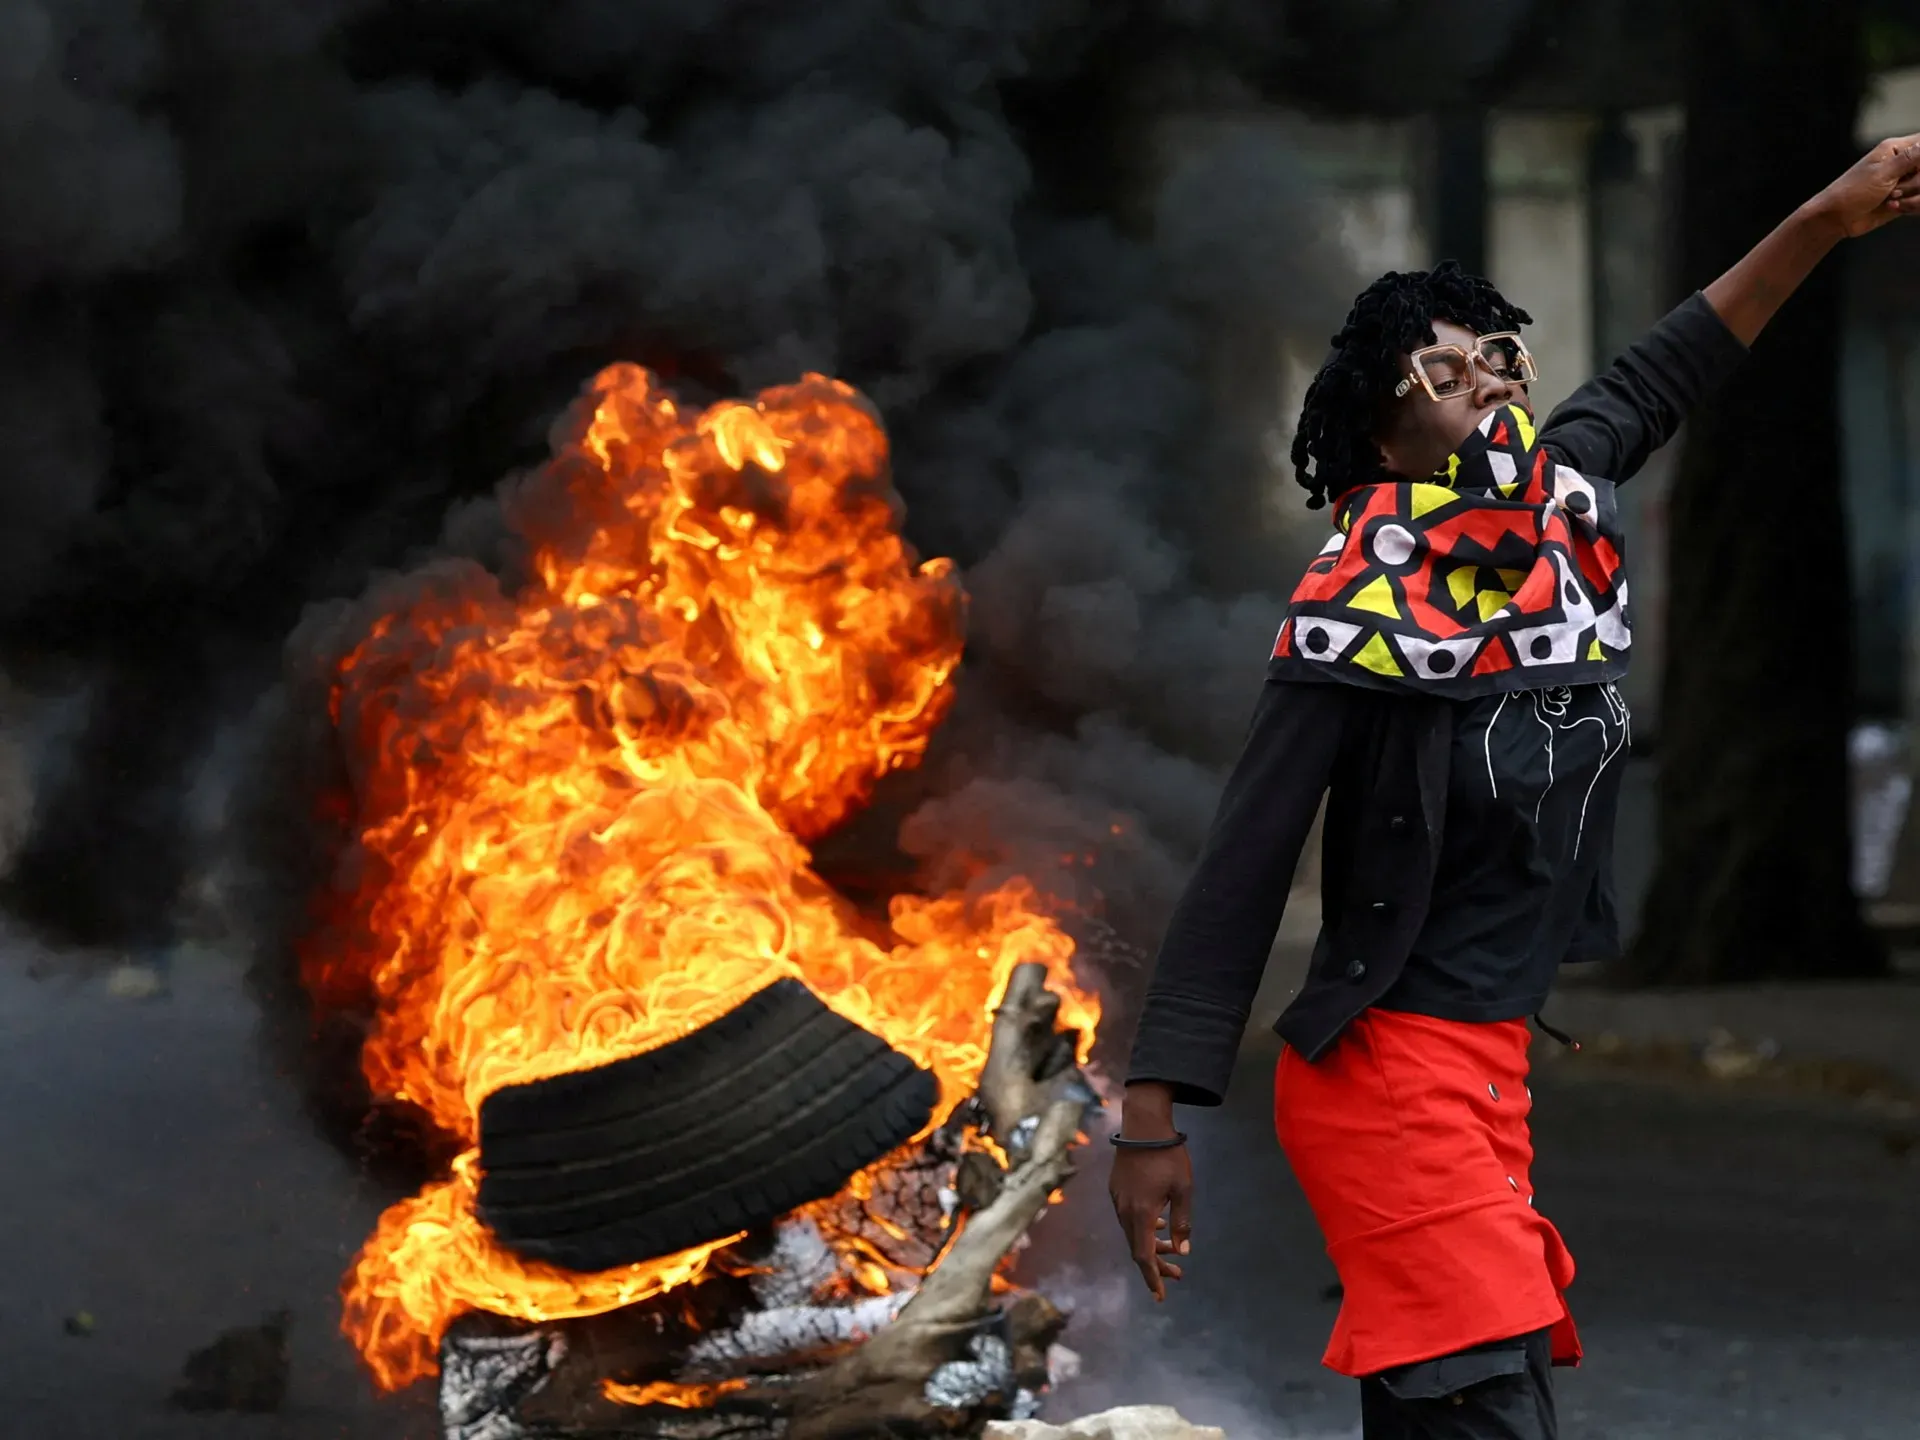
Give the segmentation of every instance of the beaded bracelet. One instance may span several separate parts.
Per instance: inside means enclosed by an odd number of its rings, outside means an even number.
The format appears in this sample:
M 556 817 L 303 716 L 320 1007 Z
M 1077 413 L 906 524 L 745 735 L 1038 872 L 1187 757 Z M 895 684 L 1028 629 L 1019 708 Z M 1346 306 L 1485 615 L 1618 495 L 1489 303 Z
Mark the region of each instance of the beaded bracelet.
M 1176 1132 L 1170 1137 L 1155 1139 L 1129 1139 L 1116 1133 L 1109 1137 L 1111 1142 L 1116 1148 L 1152 1150 L 1176 1148 L 1185 1144 L 1187 1139 L 1184 1133 Z

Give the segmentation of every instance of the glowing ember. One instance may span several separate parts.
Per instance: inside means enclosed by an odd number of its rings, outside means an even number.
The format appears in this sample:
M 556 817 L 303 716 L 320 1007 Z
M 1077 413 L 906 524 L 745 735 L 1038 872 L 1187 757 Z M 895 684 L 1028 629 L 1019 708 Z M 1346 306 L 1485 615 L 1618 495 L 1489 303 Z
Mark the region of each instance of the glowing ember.
M 656 1382 L 638 1385 L 627 1385 L 609 1380 L 602 1383 L 602 1393 L 607 1398 L 621 1404 L 633 1406 L 666 1405 L 681 1408 L 706 1408 L 725 1395 L 746 1389 L 748 1382 L 744 1380 L 731 1380 L 710 1384 L 680 1385 L 669 1382 Z
M 375 1094 L 412 1102 L 468 1147 L 448 1178 L 387 1212 L 346 1279 L 345 1329 L 386 1388 L 431 1374 L 446 1325 L 470 1308 L 533 1321 L 600 1313 L 699 1279 L 724 1243 L 601 1274 L 578 1274 L 514 1257 L 475 1219 L 477 1108 L 493 1089 L 625 1058 L 688 1034 L 785 975 L 938 1075 L 945 1109 L 972 1089 L 985 1058 L 991 1009 L 1019 960 L 1046 962 L 1068 1023 L 1090 1044 L 1098 1007 L 1070 975 L 1071 943 L 1018 882 L 986 894 L 893 900 L 890 933 L 857 915 L 811 871 L 805 844 L 851 813 L 887 771 L 916 762 L 948 704 L 962 640 L 964 600 L 948 561 L 915 564 L 898 533 L 882 427 L 854 390 L 822 376 L 687 417 L 635 366 L 604 370 L 556 440 L 555 457 L 508 505 L 529 550 L 531 581 L 510 598 L 477 569 L 452 567 L 405 611 L 387 616 L 340 667 L 332 710 L 351 775 L 355 850 L 338 912 L 304 957 L 302 973 L 318 1007 L 374 1015 L 362 1062 Z M 888 1283 L 845 1242 L 851 1271 Z

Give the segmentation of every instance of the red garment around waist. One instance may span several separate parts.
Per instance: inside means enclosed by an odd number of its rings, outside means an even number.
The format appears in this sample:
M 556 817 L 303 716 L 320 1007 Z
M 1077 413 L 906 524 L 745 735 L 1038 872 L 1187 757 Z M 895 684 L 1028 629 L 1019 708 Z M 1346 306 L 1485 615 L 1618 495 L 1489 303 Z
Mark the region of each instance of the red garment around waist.
M 1580 1344 L 1562 1293 L 1574 1279 L 1574 1263 L 1556 1228 L 1533 1207 L 1527 1022 L 1467 1023 L 1370 1009 L 1314 1064 L 1289 1047 L 1281 1056 L 1275 1083 L 1276 1134 L 1318 1220 L 1345 1293 L 1323 1363 L 1342 1374 L 1362 1376 L 1452 1353 L 1463 1348 L 1551 1327 L 1555 1363 L 1577 1364 Z

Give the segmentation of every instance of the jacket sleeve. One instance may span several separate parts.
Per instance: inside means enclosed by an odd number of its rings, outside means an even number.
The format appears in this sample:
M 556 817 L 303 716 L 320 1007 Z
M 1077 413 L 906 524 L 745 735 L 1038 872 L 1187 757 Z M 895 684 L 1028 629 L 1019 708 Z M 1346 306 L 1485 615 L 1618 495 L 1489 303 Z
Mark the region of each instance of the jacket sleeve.
M 1586 475 L 1622 483 L 1638 472 L 1652 453 L 1670 440 L 1690 413 L 1731 375 L 1748 352 L 1698 291 L 1660 321 L 1601 374 L 1580 387 L 1551 413 L 1542 428 L 1542 442 L 1555 458 Z
M 1161 944 L 1134 1043 L 1127 1082 L 1168 1082 L 1178 1103 L 1220 1105 L 1238 1048 L 1284 910 L 1297 862 L 1330 779 L 1348 712 L 1360 693 L 1344 683 L 1268 681 L 1256 708 L 1246 745 L 1224 789 L 1208 836 Z

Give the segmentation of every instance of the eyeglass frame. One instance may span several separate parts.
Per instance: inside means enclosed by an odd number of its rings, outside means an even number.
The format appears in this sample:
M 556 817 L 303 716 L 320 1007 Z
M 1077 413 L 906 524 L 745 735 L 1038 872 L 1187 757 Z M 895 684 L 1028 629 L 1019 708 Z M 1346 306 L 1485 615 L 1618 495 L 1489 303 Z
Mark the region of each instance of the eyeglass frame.
M 1435 403 L 1458 396 L 1442 397 L 1436 393 L 1421 363 L 1423 357 L 1440 352 L 1451 350 L 1465 358 L 1470 375 L 1476 365 L 1495 374 L 1479 348 L 1487 342 L 1495 340 L 1512 340 L 1516 348 L 1517 358 L 1529 372 L 1529 378 L 1510 382 L 1525 386 L 1536 383 L 1539 377 L 1537 362 L 1517 331 L 1494 332 L 1478 337 L 1475 349 L 1470 353 L 1454 342 L 1442 342 L 1420 348 L 1410 353 L 1409 359 L 1414 368 L 1400 380 L 1394 391 L 1394 399 L 1403 398 L 1417 382 L 1425 391 Z

